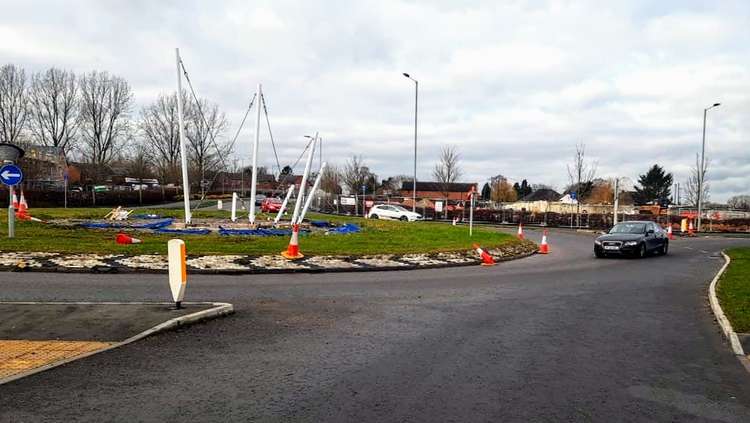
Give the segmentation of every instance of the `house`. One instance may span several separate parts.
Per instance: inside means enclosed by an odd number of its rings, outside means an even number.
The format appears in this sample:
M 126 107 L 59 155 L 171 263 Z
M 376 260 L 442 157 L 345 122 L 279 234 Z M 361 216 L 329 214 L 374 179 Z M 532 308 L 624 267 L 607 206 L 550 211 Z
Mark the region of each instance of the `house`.
M 477 183 L 454 183 L 444 184 L 437 182 L 416 182 L 416 197 L 437 200 L 447 199 L 453 201 L 463 201 L 468 199 L 468 196 L 472 189 L 477 190 Z M 399 192 L 400 195 L 406 198 L 412 198 L 414 186 L 413 182 L 409 181 L 404 181 Z
M 558 201 L 563 196 L 553 189 L 545 188 L 540 188 L 525 196 L 518 201 L 530 202 L 537 201 Z
M 38 145 L 29 145 L 25 150 L 25 155 L 19 160 L 19 164 L 24 171 L 25 177 L 24 184 L 27 188 L 46 189 L 62 188 L 64 184 L 65 173 L 67 166 L 66 158 L 62 149 L 58 147 L 54 147 Z

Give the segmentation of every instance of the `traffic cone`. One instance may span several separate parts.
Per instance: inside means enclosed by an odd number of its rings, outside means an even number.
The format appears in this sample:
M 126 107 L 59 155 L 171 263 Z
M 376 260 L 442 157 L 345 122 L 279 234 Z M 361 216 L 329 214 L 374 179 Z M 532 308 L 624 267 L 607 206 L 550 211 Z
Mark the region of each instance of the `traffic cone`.
M 15 210 L 19 210 L 19 202 L 18 198 L 17 193 L 14 192 L 13 195 L 13 207 Z
M 673 234 L 673 230 L 671 222 L 670 223 L 667 229 L 668 240 L 674 240 L 675 238 Z
M 281 255 L 287 259 L 291 260 L 303 258 L 304 256 L 299 251 L 299 241 L 298 237 L 299 231 L 299 224 L 294 224 L 292 227 L 292 235 L 288 247 L 287 251 L 281 252 Z
M 116 237 L 116 243 L 121 244 L 133 244 L 142 243 L 142 240 L 135 238 L 123 233 L 118 233 Z
M 693 223 L 691 219 L 689 222 L 688 229 L 688 236 L 691 237 L 695 236 L 694 231 Z
M 524 236 L 522 223 L 519 223 L 518 231 L 517 235 L 518 239 L 522 239 L 521 240 L 525 239 L 525 236 Z
M 18 212 L 22 214 L 25 214 L 28 209 L 28 205 L 25 198 L 23 191 L 21 189 L 20 200 L 18 204 Z
M 482 261 L 481 265 L 484 266 L 492 266 L 496 264 L 493 257 L 488 253 L 481 248 L 478 244 L 474 243 L 473 247 L 478 254 L 479 254 Z
M 542 254 L 548 254 L 549 252 L 549 246 L 547 240 L 547 235 L 548 231 L 544 229 L 542 240 L 540 246 L 539 253 Z

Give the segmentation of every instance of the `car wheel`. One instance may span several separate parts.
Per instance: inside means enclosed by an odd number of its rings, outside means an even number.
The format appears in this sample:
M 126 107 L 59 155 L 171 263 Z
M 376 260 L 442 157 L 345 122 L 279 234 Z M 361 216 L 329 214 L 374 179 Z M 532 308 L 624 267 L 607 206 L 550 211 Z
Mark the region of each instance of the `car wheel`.
M 639 258 L 643 258 L 646 256 L 647 252 L 646 246 L 644 242 L 643 244 L 641 244 L 639 249 L 637 253 L 637 257 Z
M 597 258 L 604 258 L 605 256 L 606 255 L 602 252 L 598 251 L 594 251 L 596 259 Z
M 377 214 L 373 214 L 369 217 L 372 219 L 379 219 L 378 215 Z
M 399 220 L 402 221 L 408 221 L 408 217 L 404 215 L 405 216 L 401 216 Z
M 667 242 L 665 242 L 660 251 L 661 255 L 667 255 L 668 253 L 669 243 Z

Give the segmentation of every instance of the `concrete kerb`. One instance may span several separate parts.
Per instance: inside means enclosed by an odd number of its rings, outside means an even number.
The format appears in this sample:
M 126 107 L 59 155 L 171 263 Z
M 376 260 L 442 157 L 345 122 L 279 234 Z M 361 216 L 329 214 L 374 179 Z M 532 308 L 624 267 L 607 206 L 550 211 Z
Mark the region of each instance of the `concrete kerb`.
M 234 313 L 233 305 L 228 303 L 212 302 L 185 302 L 184 305 L 212 305 L 212 308 L 173 318 L 144 331 L 125 340 L 95 351 L 88 352 L 66 359 L 35 368 L 26 372 L 20 373 L 0 380 L 0 385 L 57 367 L 65 364 L 132 343 L 152 335 L 196 323 L 201 321 Z M 37 305 L 160 305 L 169 306 L 174 304 L 159 302 L 154 303 L 148 302 L 1 302 L 1 304 Z
M 716 293 L 716 287 L 720 278 L 725 272 L 731 261 L 730 257 L 723 251 L 721 253 L 725 260 L 724 264 L 710 283 L 709 288 L 709 301 L 713 312 L 725 336 L 728 340 L 734 354 L 742 357 L 746 356 L 737 335 L 723 311 L 718 300 Z

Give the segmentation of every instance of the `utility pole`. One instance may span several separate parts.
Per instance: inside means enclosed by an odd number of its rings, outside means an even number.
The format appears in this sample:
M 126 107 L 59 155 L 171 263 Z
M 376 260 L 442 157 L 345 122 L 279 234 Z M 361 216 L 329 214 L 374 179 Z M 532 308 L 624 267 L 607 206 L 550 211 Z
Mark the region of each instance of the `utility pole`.
M 417 172 L 417 139 L 418 117 L 418 81 L 410 76 L 408 73 L 402 73 L 405 77 L 411 80 L 415 83 L 415 103 L 414 126 L 414 161 L 413 184 L 413 203 L 412 212 L 416 212 L 416 194 Z
M 699 184 L 697 196 L 698 203 L 697 232 L 701 232 L 702 214 L 703 191 L 705 171 L 705 141 L 706 129 L 707 111 L 715 107 L 720 106 L 720 103 L 715 103 L 708 108 L 704 108 L 702 142 L 700 166 L 699 173 Z

